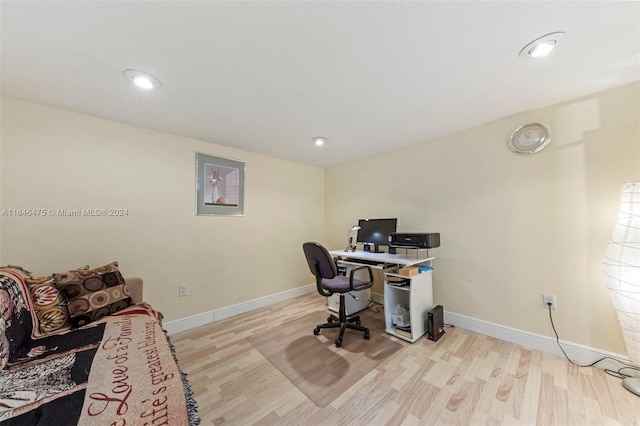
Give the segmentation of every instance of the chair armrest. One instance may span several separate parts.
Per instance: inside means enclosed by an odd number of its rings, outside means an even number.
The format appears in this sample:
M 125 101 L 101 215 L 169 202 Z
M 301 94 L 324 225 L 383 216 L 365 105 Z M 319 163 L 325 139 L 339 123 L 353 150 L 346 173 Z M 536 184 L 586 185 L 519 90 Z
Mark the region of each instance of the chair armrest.
M 354 288 L 353 287 L 354 273 L 359 270 L 367 268 L 369 275 L 369 283 L 373 284 L 373 273 L 371 267 L 366 265 L 362 265 L 354 268 L 351 271 L 349 279 L 350 288 L 353 292 Z
M 126 285 L 129 292 L 131 298 L 134 303 L 141 303 L 143 300 L 143 280 L 137 276 L 132 278 L 125 278 Z

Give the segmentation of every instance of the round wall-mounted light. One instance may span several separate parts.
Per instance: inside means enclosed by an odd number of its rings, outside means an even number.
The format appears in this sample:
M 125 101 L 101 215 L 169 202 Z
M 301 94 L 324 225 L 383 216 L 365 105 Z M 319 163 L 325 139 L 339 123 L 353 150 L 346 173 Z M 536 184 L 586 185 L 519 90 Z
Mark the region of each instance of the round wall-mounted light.
M 526 45 L 519 53 L 519 57 L 524 59 L 541 57 L 546 55 L 552 51 L 559 43 L 567 37 L 567 34 L 563 32 L 556 32 L 548 34 L 533 41 Z
M 123 72 L 124 75 L 140 88 L 147 90 L 158 88 L 162 86 L 161 82 L 155 77 L 152 75 L 138 70 L 128 69 Z
M 325 137 L 314 137 L 313 139 L 312 137 L 312 142 L 317 146 L 321 146 L 325 144 L 327 142 L 327 138 Z

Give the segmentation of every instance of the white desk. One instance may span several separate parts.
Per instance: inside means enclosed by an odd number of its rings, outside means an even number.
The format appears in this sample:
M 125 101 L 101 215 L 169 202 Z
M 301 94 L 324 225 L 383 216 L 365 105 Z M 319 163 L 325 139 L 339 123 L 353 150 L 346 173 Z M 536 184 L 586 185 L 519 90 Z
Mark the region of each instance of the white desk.
M 385 332 L 410 342 L 414 342 L 427 332 L 427 312 L 433 307 L 432 282 L 432 271 L 408 277 L 404 277 L 391 272 L 385 273 L 384 292 Z M 415 256 L 403 254 L 375 253 L 362 251 L 347 252 L 343 250 L 331 250 L 330 254 L 339 258 L 338 262 L 339 266 L 346 266 L 348 276 L 352 269 L 363 264 L 376 269 L 386 269 L 401 265 L 406 266 L 421 265 L 430 266 L 435 257 L 419 258 Z M 409 311 L 412 325 L 411 336 L 406 336 L 396 333 L 395 326 L 392 321 L 392 314 L 397 304 Z M 361 300 L 357 301 L 349 296 L 345 297 L 347 316 L 367 308 L 370 298 L 370 290 L 366 289 L 358 292 L 353 292 Z M 410 285 L 403 287 L 399 287 L 387 281 L 386 277 L 401 277 L 410 279 Z M 334 295 L 328 299 L 329 309 L 337 312 L 339 307 L 339 295 Z M 356 271 L 356 278 L 367 280 L 368 276 L 361 274 L 367 274 L 365 270 Z M 358 259 L 375 263 L 376 264 L 358 263 Z
M 434 257 L 419 258 L 415 256 L 404 254 L 374 253 L 373 252 L 361 251 L 348 252 L 343 250 L 333 250 L 328 253 L 334 256 L 378 262 L 381 264 L 410 266 L 432 261 L 436 258 Z M 384 267 L 379 267 L 377 268 L 381 269 Z M 373 265 L 368 265 L 373 267 Z

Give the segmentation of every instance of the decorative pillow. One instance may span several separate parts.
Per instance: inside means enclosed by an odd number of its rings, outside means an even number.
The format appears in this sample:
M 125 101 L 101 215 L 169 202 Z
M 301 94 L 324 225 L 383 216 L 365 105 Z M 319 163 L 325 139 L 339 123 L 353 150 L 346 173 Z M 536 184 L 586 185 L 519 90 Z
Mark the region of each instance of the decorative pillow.
M 13 271 L 11 272 L 17 273 L 23 277 L 27 277 L 31 275 L 31 272 L 20 266 L 12 265 L 8 265 L 6 266 L 2 266 L 1 265 L 0 270 L 5 270 L 9 269 Z
M 9 362 L 14 363 L 19 362 L 23 356 L 22 350 L 30 340 L 34 321 L 33 310 L 28 289 L 24 281 L 24 273 L 13 268 L 0 269 L 0 367 L 4 368 Z
M 37 321 L 36 327 L 34 327 L 34 334 L 41 335 L 57 331 L 66 331 L 70 328 L 68 304 L 66 299 L 53 282 L 53 276 L 47 276 L 36 278 L 27 277 L 25 280 L 28 285 Z
M 118 262 L 113 262 L 107 265 L 98 268 L 86 270 L 76 270 L 53 275 L 55 285 L 64 295 L 67 299 L 71 325 L 75 327 L 80 327 L 106 316 L 119 311 L 133 304 L 124 280 L 118 268 Z

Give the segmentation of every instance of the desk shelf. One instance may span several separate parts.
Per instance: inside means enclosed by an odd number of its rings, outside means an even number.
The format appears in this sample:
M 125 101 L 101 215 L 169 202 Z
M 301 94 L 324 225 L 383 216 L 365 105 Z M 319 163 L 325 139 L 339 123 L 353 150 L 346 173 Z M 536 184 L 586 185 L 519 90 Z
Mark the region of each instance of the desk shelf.
M 384 286 L 384 297 L 385 327 L 386 332 L 403 340 L 413 343 L 426 333 L 427 330 L 428 312 L 433 305 L 432 282 L 432 271 L 428 271 L 410 277 L 406 277 L 398 274 L 390 273 L 385 273 L 385 277 L 398 277 L 409 279 L 410 283 L 404 286 L 397 286 L 385 279 Z M 411 328 L 411 337 L 396 332 L 396 327 L 393 323 L 392 316 L 397 305 L 407 310 L 409 313 Z

